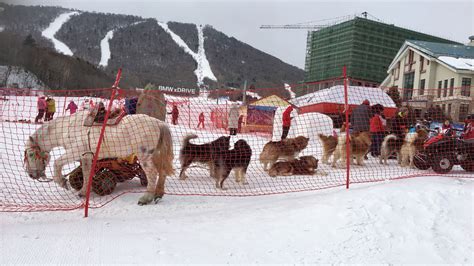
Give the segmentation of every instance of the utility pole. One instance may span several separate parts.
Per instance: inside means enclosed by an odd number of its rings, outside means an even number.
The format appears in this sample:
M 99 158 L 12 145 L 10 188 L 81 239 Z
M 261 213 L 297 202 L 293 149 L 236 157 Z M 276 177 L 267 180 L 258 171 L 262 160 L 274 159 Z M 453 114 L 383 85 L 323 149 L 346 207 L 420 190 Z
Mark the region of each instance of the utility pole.
M 243 97 L 243 101 L 242 101 L 245 106 L 246 103 L 246 96 L 247 84 L 247 80 L 244 81 Z

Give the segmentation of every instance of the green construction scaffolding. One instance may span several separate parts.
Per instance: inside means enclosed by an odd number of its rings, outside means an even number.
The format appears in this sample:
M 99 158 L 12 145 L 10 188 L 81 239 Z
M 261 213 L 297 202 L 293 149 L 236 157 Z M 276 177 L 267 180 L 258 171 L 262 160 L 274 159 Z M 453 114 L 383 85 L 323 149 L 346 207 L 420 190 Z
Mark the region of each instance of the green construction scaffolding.
M 331 26 L 315 31 L 308 31 L 306 60 L 305 65 L 305 82 L 315 82 L 332 79 L 341 76 L 343 66 L 347 65 L 347 75 L 351 78 L 370 82 L 380 84 L 387 75 L 387 68 L 395 56 L 405 40 L 416 40 L 458 44 L 458 43 L 445 39 L 421 33 L 376 21 L 359 17 Z

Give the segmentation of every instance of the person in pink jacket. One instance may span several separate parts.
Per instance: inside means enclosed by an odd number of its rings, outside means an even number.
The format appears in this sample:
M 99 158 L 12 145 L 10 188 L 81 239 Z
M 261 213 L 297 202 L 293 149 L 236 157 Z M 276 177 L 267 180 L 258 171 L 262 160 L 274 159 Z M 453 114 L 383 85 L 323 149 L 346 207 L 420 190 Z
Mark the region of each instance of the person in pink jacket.
M 44 116 L 46 108 L 47 108 L 47 104 L 45 98 L 45 96 L 41 96 L 38 98 L 37 105 L 38 113 L 35 119 L 35 123 L 40 123 L 40 120 L 42 120 Z
M 71 100 L 66 109 L 66 111 L 69 110 L 71 115 L 75 113 L 77 111 L 78 107 L 73 100 Z

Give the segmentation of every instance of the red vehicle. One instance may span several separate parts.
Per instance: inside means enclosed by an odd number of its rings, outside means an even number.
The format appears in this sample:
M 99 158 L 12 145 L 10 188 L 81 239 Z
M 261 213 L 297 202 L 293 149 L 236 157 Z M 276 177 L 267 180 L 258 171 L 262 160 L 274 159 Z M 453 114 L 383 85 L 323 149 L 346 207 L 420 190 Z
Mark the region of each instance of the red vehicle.
M 437 173 L 447 173 L 451 171 L 454 165 L 460 165 L 465 171 L 472 172 L 474 171 L 474 139 L 465 139 L 461 137 L 457 137 L 454 129 L 445 129 L 437 135 L 427 140 L 423 146 L 423 151 L 419 152 L 415 155 L 414 162 L 415 166 L 419 169 L 424 170 L 431 168 Z

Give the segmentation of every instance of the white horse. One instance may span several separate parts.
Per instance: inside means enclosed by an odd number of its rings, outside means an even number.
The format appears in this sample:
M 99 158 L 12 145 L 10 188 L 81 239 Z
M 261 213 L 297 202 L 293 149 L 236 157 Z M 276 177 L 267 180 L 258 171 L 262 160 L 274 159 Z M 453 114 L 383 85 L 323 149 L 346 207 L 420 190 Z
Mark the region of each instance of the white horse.
M 164 188 L 166 177 L 174 174 L 173 163 L 173 147 L 171 133 L 166 123 L 146 115 L 137 114 L 124 117 L 118 125 L 112 126 L 107 126 L 99 154 L 98 159 L 107 158 L 121 158 L 135 153 L 145 171 L 148 181 L 147 190 L 143 196 L 139 199 L 138 204 L 142 206 L 162 197 L 164 193 Z M 81 161 L 84 179 L 83 186 L 79 192 L 79 196 L 85 196 L 88 184 L 88 180 L 94 152 L 98 143 L 101 127 L 97 126 L 89 127 L 83 126 L 83 122 L 88 113 L 87 111 L 81 111 L 73 115 L 61 117 L 46 123 L 36 130 L 29 138 L 26 143 L 24 156 L 25 168 L 30 177 L 34 179 L 44 178 L 46 165 L 49 161 L 49 152 L 56 147 L 63 147 L 67 152 L 54 161 L 54 173 L 53 180 L 61 187 L 68 189 L 67 181 L 62 174 L 63 166 L 77 161 Z M 157 173 L 159 177 L 157 183 Z

